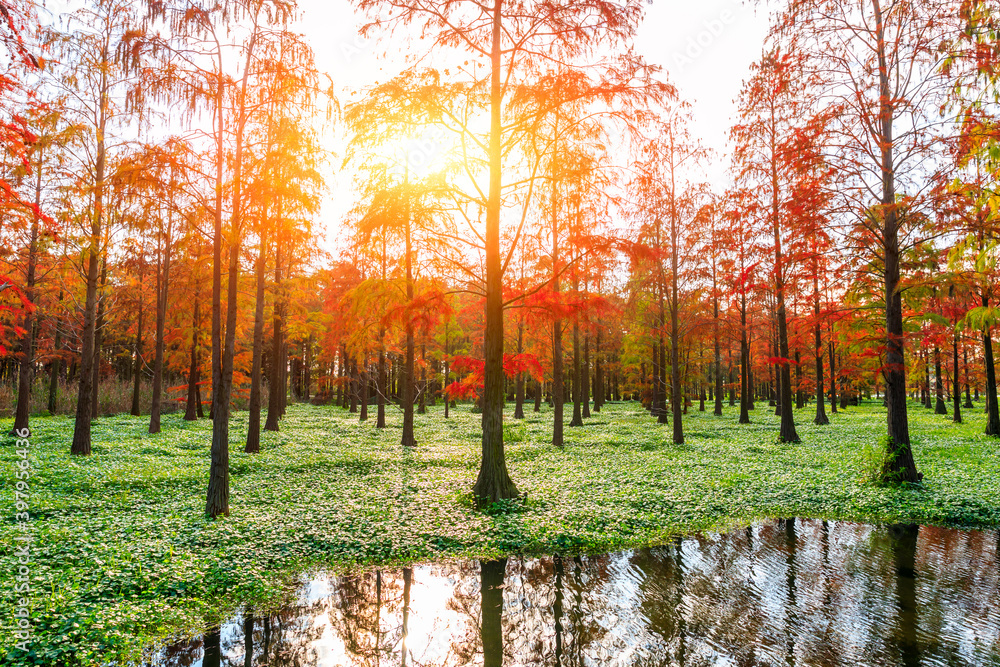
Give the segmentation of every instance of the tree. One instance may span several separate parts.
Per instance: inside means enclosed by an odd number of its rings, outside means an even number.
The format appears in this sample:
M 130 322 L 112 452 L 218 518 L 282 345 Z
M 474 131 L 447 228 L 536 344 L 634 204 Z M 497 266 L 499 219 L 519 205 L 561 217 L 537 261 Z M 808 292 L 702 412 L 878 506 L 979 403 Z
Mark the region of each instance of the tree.
M 681 381 L 681 360 L 680 293 L 682 262 L 682 247 L 681 228 L 682 216 L 693 213 L 695 188 L 682 170 L 690 168 L 704 156 L 704 150 L 691 139 L 686 126 L 689 119 L 688 105 L 682 104 L 657 128 L 659 136 L 644 145 L 642 160 L 633 167 L 639 175 L 634 184 L 634 199 L 639 202 L 640 214 L 649 221 L 640 234 L 639 242 L 647 247 L 654 260 L 658 309 L 657 321 L 659 359 L 653 359 L 657 374 L 656 386 L 665 386 L 666 351 L 662 332 L 666 327 L 664 302 L 669 310 L 670 388 L 672 439 L 676 445 L 684 442 L 682 419 L 684 393 Z M 669 268 L 664 267 L 664 245 L 669 249 Z M 654 389 L 654 406 L 664 395 Z M 660 414 L 660 423 L 666 423 L 665 411 Z M 664 218 L 667 222 L 667 230 L 662 230 Z
M 44 234 L 50 231 L 52 220 L 42 212 L 46 165 L 46 149 L 56 149 L 69 139 L 70 130 L 60 127 L 60 117 L 58 112 L 35 112 L 32 119 L 37 128 L 37 135 L 23 138 L 30 146 L 30 153 L 25 156 L 25 162 L 17 166 L 17 176 L 33 182 L 32 204 L 27 208 L 30 219 L 24 272 L 23 297 L 32 306 L 25 309 L 20 342 L 21 357 L 19 365 L 16 404 L 12 433 L 30 432 L 29 423 L 29 412 L 37 351 L 36 346 L 36 312 L 38 308 L 36 290 L 39 268 L 40 254 L 43 250 Z M 9 207 L 16 210 L 19 206 Z
M 777 400 L 781 421 L 779 437 L 782 442 L 799 442 L 795 426 L 792 399 L 788 327 L 786 308 L 786 286 L 790 272 L 785 239 L 791 191 L 789 181 L 794 179 L 794 169 L 800 153 L 795 130 L 802 116 L 804 99 L 798 63 L 795 58 L 779 50 L 773 50 L 752 67 L 753 75 L 745 84 L 740 96 L 741 122 L 733 127 L 732 136 L 737 148 L 734 154 L 739 182 L 755 189 L 763 200 L 757 210 L 768 217 L 773 238 L 773 276 L 777 338 L 778 393 Z
M 866 1 L 832 0 L 794 0 L 778 21 L 774 33 L 792 38 L 798 50 L 808 55 L 807 68 L 819 75 L 822 87 L 813 94 L 837 108 L 837 124 L 829 151 L 843 177 L 843 191 L 855 213 L 859 232 L 851 236 L 861 244 L 861 255 L 876 250 L 883 278 L 887 444 L 883 479 L 916 483 L 919 479 L 911 448 L 907 416 L 902 301 L 901 258 L 909 243 L 920 243 L 919 237 L 908 237 L 908 219 L 900 214 L 903 206 L 915 206 L 897 191 L 910 186 L 912 199 L 918 192 L 919 164 L 934 153 L 935 121 L 927 112 L 937 107 L 941 89 L 937 75 L 943 54 L 935 46 L 955 28 L 935 4 L 919 0 Z
M 411 0 L 358 0 L 356 4 L 375 18 L 362 30 L 365 35 L 377 29 L 391 30 L 417 24 L 433 48 L 460 51 L 484 66 L 490 81 L 482 81 L 475 67 L 459 70 L 489 112 L 490 124 L 486 137 L 478 137 L 470 126 L 458 129 L 464 143 L 473 146 L 486 173 L 489 184 L 472 198 L 484 214 L 482 292 L 485 298 L 483 419 L 482 462 L 473 493 L 484 504 L 519 495 L 506 466 L 503 439 L 504 378 L 503 373 L 503 281 L 510 254 L 505 258 L 501 246 L 501 214 L 505 201 L 502 173 L 505 148 L 511 135 L 524 130 L 526 118 L 505 118 L 505 101 L 513 88 L 521 83 L 522 73 L 552 62 L 570 62 L 605 47 L 626 43 L 633 37 L 641 14 L 641 4 L 635 0 L 612 2 L 601 0 L 575 0 L 555 5 L 545 2 L 514 3 L 497 0 L 487 4 L 465 3 L 454 0 L 415 1 Z M 636 79 L 648 78 L 649 71 L 633 61 L 627 66 Z M 488 95 L 481 95 L 482 86 L 488 88 Z
M 86 291 L 83 320 L 79 388 L 71 454 L 88 456 L 91 452 L 91 422 L 95 412 L 99 360 L 97 347 L 98 323 L 98 284 L 101 258 L 106 257 L 107 239 L 105 200 L 111 174 L 108 169 L 109 156 L 122 146 L 113 130 L 132 120 L 143 96 L 132 96 L 136 89 L 141 55 L 130 47 L 134 37 L 132 30 L 138 23 L 134 5 L 116 0 L 100 0 L 71 14 L 66 20 L 66 32 L 53 34 L 52 39 L 61 55 L 75 69 L 59 72 L 59 83 L 67 97 L 67 119 L 82 129 L 77 139 L 69 148 L 75 155 L 81 171 L 84 193 L 90 200 L 87 209 L 83 248 Z

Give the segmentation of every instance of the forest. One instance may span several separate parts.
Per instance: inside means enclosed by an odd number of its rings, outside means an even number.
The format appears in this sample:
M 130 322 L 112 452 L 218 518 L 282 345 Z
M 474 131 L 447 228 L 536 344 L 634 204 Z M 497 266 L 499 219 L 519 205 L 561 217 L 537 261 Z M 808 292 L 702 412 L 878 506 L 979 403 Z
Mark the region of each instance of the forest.
M 0 0 L 4 69 L 0 76 L 0 411 L 5 589 L 0 664 L 106 665 L 148 660 L 150 647 L 215 626 L 239 608 L 278 608 L 303 572 L 477 558 L 598 554 L 665 544 L 679 535 L 789 517 L 986 529 L 1000 528 L 1000 413 L 992 332 L 1000 321 L 1000 9 L 995 0 L 787 0 L 767 4 L 768 32 L 735 100 L 724 154 L 705 145 L 688 94 L 635 47 L 647 9 L 643 0 L 351 0 L 364 40 L 386 51 L 386 68 L 357 90 L 321 68 L 300 26 L 311 17 L 295 0 Z

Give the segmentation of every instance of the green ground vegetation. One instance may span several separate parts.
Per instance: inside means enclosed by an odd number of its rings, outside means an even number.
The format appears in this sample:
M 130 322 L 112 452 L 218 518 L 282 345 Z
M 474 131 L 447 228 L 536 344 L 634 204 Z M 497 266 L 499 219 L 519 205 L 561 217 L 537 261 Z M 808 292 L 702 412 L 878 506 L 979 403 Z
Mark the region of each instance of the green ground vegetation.
M 297 576 L 311 570 L 446 559 L 609 551 L 660 543 L 677 534 L 774 517 L 822 517 L 874 522 L 915 522 L 970 527 L 1000 526 L 1000 443 L 983 435 L 982 407 L 965 411 L 966 424 L 957 424 L 914 403 L 910 407 L 915 456 L 926 481 L 919 486 L 885 487 L 868 483 L 866 471 L 879 464 L 874 444 L 885 431 L 885 410 L 873 402 L 832 416 L 830 426 L 812 425 L 813 407 L 796 411 L 801 444 L 777 443 L 778 420 L 764 404 L 752 413 L 753 425 L 737 425 L 735 407 L 721 417 L 695 411 L 685 417 L 686 444 L 671 445 L 669 427 L 660 426 L 636 403 L 608 404 L 581 428 L 567 428 L 565 449 L 551 447 L 551 409 L 518 421 L 508 418 L 505 431 L 510 472 L 526 498 L 478 513 L 469 494 L 478 469 L 480 446 L 479 416 L 462 405 L 445 421 L 441 405 L 415 417 L 419 446 L 412 450 L 400 448 L 401 416 L 390 409 L 389 427 L 381 431 L 339 407 L 291 405 L 279 433 L 266 433 L 258 456 L 241 452 L 247 413 L 234 414 L 231 462 L 231 516 L 211 522 L 203 514 L 211 435 L 210 421 L 184 422 L 179 414 L 165 416 L 162 434 L 146 434 L 148 418 L 120 416 L 96 420 L 92 458 L 69 456 L 73 420 L 64 416 L 33 419 L 30 488 L 34 642 L 29 656 L 12 649 L 10 632 L 0 633 L 0 664 L 116 664 L 137 660 L 143 649 L 174 634 L 194 633 L 245 605 L 279 605 Z M 8 437 L 1 447 L 4 521 L 0 528 L 0 566 L 5 584 L 0 599 L 5 626 L 14 602 L 13 493 L 15 445 Z

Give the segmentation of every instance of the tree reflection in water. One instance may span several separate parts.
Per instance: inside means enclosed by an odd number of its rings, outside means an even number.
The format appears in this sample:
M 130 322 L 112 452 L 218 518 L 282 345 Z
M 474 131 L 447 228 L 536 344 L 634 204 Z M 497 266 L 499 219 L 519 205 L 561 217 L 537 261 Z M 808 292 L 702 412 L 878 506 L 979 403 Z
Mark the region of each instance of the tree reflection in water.
M 726 534 L 707 534 L 678 539 L 660 547 L 597 557 L 521 559 L 431 565 L 337 577 L 318 576 L 302 586 L 297 603 L 275 614 L 249 613 L 195 640 L 160 649 L 150 664 L 161 667 L 356 665 L 369 666 L 553 665 L 561 667 L 592 665 L 736 665 L 816 665 L 827 666 L 1000 665 L 1000 614 L 995 603 L 1000 593 L 1000 534 L 907 525 L 877 526 L 786 518 Z

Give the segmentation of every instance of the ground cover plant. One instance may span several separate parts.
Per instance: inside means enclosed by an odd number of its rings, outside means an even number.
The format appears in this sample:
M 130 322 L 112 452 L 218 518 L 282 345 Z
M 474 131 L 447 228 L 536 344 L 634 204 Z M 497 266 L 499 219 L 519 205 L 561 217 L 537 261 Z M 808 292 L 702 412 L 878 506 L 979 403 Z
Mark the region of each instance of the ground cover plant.
M 416 416 L 417 448 L 400 447 L 401 413 L 390 409 L 387 428 L 379 430 L 340 407 L 291 405 L 279 433 L 264 432 L 258 456 L 232 448 L 232 516 L 211 520 L 204 516 L 204 487 L 210 458 L 211 422 L 184 422 L 179 414 L 164 415 L 162 433 L 148 435 L 145 418 L 122 415 L 95 421 L 93 456 L 84 458 L 69 455 L 73 421 L 60 416 L 34 420 L 30 493 L 35 642 L 29 657 L 0 645 L 7 664 L 112 664 L 140 658 L 142 649 L 178 633 L 195 633 L 244 605 L 278 605 L 298 575 L 316 568 L 338 569 L 439 559 L 484 558 L 507 554 L 596 553 L 664 542 L 673 535 L 769 517 L 799 516 L 976 527 L 1000 526 L 1000 445 L 983 434 L 983 411 L 970 409 L 963 425 L 911 404 L 915 454 L 927 478 L 921 485 L 886 486 L 867 481 L 870 454 L 884 427 L 885 409 L 874 402 L 834 414 L 826 427 L 800 419 L 801 443 L 778 443 L 778 419 L 765 403 L 752 412 L 753 424 L 736 424 L 737 408 L 727 406 L 722 417 L 691 411 L 685 444 L 673 445 L 669 428 L 658 424 L 637 402 L 609 403 L 579 428 L 567 428 L 563 450 L 551 446 L 551 408 L 504 424 L 511 475 L 527 497 L 476 511 L 469 490 L 479 464 L 481 416 L 462 404 L 445 420 L 440 404 Z M 0 563 L 6 579 L 15 571 L 14 525 L 8 517 L 0 530 Z M 1 447 L 4 478 L 12 478 L 15 456 L 12 438 Z M 236 412 L 231 426 L 235 443 L 246 433 L 247 412 Z M 4 587 L 3 609 L 12 608 L 12 589 Z M 2 490 L 4 505 L 12 505 L 12 486 Z

